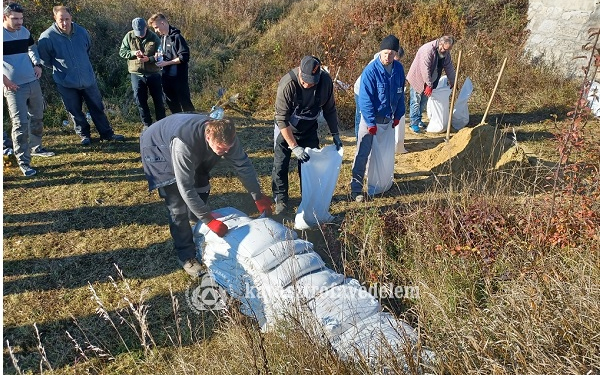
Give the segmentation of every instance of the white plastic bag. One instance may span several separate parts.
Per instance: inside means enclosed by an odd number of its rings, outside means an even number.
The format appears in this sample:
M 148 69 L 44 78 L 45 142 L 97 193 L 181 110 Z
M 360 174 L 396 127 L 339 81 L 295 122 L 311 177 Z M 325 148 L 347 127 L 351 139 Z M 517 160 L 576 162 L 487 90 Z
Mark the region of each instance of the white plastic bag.
M 337 182 L 342 162 L 343 152 L 343 147 L 338 151 L 334 145 L 330 145 L 320 149 L 316 149 L 306 148 L 305 150 L 310 157 L 309 161 L 302 164 L 301 168 L 302 188 L 302 200 L 298 208 L 295 218 L 295 229 L 304 230 L 321 223 L 331 222 L 334 218 L 329 212 L 329 208 Z
M 407 151 L 404 146 L 405 132 L 405 116 L 402 116 L 400 120 L 399 119 L 399 123 L 395 128 L 395 152 L 396 154 L 400 154 L 407 153 Z
M 369 158 L 367 169 L 367 192 L 369 196 L 380 194 L 390 189 L 393 183 L 395 156 L 395 140 L 394 131 L 391 120 L 388 124 L 377 124 L 377 132 L 373 139 L 371 152 Z
M 469 77 L 467 77 L 454 104 L 454 107 L 452 117 L 452 127 L 457 130 L 461 129 L 467 125 L 469 121 L 468 101 L 471 95 L 473 90 L 473 86 L 472 82 Z
M 588 92 L 587 101 L 588 99 L 588 105 L 591 109 L 592 114 L 597 117 L 600 116 L 600 83 L 593 81 Z
M 427 105 L 427 114 L 430 120 L 428 125 L 426 131 L 432 133 L 439 133 L 445 131 L 449 120 L 449 105 L 451 90 L 447 82 L 447 77 L 445 76 L 440 78 L 437 88 L 432 91 L 432 94 L 428 100 Z

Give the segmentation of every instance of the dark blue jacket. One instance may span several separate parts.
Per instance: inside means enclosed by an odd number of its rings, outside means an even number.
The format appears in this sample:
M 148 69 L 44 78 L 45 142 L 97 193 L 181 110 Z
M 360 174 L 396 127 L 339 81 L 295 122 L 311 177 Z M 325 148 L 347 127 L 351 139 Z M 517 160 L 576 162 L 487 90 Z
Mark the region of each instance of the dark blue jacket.
M 400 119 L 405 113 L 404 91 L 405 79 L 404 69 L 401 63 L 394 60 L 391 74 L 388 74 L 379 58 L 376 58 L 365 67 L 361 75 L 361 80 L 359 94 L 359 108 L 369 128 L 376 124 L 376 117 L 395 119 Z

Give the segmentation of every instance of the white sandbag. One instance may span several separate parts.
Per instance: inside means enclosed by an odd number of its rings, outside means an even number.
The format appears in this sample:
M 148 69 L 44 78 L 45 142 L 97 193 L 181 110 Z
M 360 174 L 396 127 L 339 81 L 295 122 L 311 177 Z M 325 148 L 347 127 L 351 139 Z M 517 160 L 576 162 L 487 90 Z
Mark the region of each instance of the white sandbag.
M 286 259 L 277 267 L 263 274 L 258 275 L 263 284 L 260 285 L 265 285 L 275 289 L 282 289 L 289 285 L 294 281 L 299 279 L 300 277 L 313 271 L 323 269 L 325 266 L 324 262 L 316 252 L 312 252 L 302 254 L 294 255 Z
M 304 302 L 308 302 L 317 296 L 338 285 L 344 283 L 345 279 L 344 275 L 335 272 L 328 268 L 307 274 L 303 276 L 285 288 L 283 293 L 294 296 L 294 298 L 301 298 Z
M 431 95 L 428 100 L 427 105 L 427 114 L 429 119 L 429 123 L 426 129 L 427 132 L 434 133 L 439 133 L 445 131 L 447 127 L 449 119 L 449 106 L 451 91 L 450 87 L 448 86 L 447 77 L 444 76 L 440 78 L 437 88 L 433 90 Z
M 335 145 L 330 145 L 320 149 L 305 148 L 305 150 L 310 157 L 309 161 L 302 164 L 301 168 L 302 188 L 302 200 L 298 208 L 295 218 L 295 228 L 301 230 L 305 230 L 322 223 L 326 223 L 331 222 L 334 218 L 329 212 L 329 208 L 338 179 L 343 157 L 343 148 L 337 151 Z
M 416 334 L 412 328 L 406 324 L 399 322 L 392 316 L 389 313 L 381 312 L 373 314 L 351 327 L 341 334 L 331 338 L 332 345 L 334 345 L 342 358 L 353 358 L 359 353 L 367 353 L 367 358 L 372 359 L 377 356 L 381 356 L 385 357 L 395 353 L 402 353 L 416 343 Z
M 236 243 L 238 248 L 237 253 L 245 257 L 249 258 L 261 253 L 265 249 L 278 242 L 284 240 L 293 240 L 297 238 L 297 233 L 268 218 L 260 218 L 251 221 L 239 228 L 242 230 L 231 230 L 224 239 L 229 243 Z M 226 225 L 229 223 L 224 221 Z
M 302 325 L 303 331 L 313 335 L 316 341 L 327 340 L 334 351 L 343 358 L 364 358 L 371 364 L 381 358 L 379 365 L 386 367 L 390 357 L 386 357 L 391 350 L 392 361 L 406 365 L 406 353 L 413 353 L 414 347 L 403 348 L 404 343 L 414 343 L 417 339 L 416 333 L 407 325 L 389 314 L 382 312 L 378 300 L 361 287 L 357 280 L 347 278 L 325 267 L 323 260 L 305 241 L 298 239 L 282 224 L 269 219 L 244 220 L 239 211 L 229 208 L 213 211 L 231 230 L 222 238 L 214 235 L 201 223 L 194 228 L 194 234 L 200 255 L 212 274 L 215 281 L 228 292 L 230 296 L 240 301 L 240 311 L 248 316 L 255 318 L 263 331 L 273 328 L 279 321 L 288 319 Z M 412 357 L 411 361 L 423 360 Z
M 391 188 L 394 180 L 395 148 L 395 140 L 394 131 L 391 120 L 388 124 L 377 124 L 377 132 L 373 139 L 371 152 L 369 158 L 367 169 L 367 192 L 369 196 L 383 193 Z
M 313 244 L 307 241 L 298 239 L 294 240 L 287 240 L 281 241 L 267 248 L 262 252 L 246 260 L 253 265 L 254 269 L 260 272 L 266 272 L 273 269 L 284 261 L 284 260 L 293 255 L 309 252 L 313 250 Z
M 407 151 L 404 146 L 405 132 L 405 116 L 402 116 L 400 120 L 399 119 L 399 123 L 395 128 L 395 152 L 396 154 L 400 154 L 407 153 Z
M 600 83 L 593 81 L 588 92 L 587 101 L 588 99 L 588 105 L 591 109 L 591 113 L 595 116 L 600 117 Z
M 473 91 L 473 85 L 471 79 L 467 77 L 460 91 L 458 96 L 455 101 L 454 106 L 452 117 L 452 128 L 459 130 L 466 126 L 469 122 L 469 118 L 468 101 Z
M 381 306 L 373 296 L 357 284 L 356 280 L 349 281 L 351 282 L 336 286 L 317 296 L 313 300 L 308 303 L 308 307 L 312 310 L 317 318 L 322 322 L 327 334 L 331 337 L 341 334 L 351 327 L 355 326 L 360 322 L 372 315 L 377 313 L 381 310 Z

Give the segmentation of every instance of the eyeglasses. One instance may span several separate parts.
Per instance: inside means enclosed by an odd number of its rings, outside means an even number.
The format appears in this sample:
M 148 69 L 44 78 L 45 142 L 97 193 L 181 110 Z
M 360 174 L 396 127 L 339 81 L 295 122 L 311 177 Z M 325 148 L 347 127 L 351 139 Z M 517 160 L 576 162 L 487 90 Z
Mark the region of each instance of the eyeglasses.
M 22 6 L 16 3 L 9 3 L 5 8 L 3 13 L 12 12 L 23 13 L 23 9 Z

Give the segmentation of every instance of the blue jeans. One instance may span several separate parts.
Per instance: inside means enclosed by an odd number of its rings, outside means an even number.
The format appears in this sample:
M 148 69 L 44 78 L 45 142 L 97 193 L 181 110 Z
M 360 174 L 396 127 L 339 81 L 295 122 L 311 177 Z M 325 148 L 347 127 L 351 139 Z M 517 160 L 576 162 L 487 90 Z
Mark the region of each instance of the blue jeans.
M 410 91 L 410 125 L 418 125 L 422 123 L 422 115 L 423 111 L 426 111 L 428 99 L 428 97 L 422 93 L 417 93 L 411 86 Z
M 169 213 L 169 227 L 173 242 L 174 248 L 180 261 L 184 262 L 190 259 L 195 258 L 196 250 L 193 238 L 193 231 L 190 222 L 191 219 L 196 219 L 194 215 L 189 210 L 179 191 L 176 183 L 158 188 L 159 196 L 164 199 Z M 199 194 L 200 198 L 207 204 L 209 192 Z
M 77 135 L 81 137 L 90 137 L 90 125 L 87 121 L 86 117 L 82 110 L 84 100 L 97 130 L 100 135 L 101 139 L 110 139 L 114 132 L 104 112 L 104 106 L 102 100 L 101 94 L 96 84 L 82 89 L 67 88 L 61 85 L 57 84 L 57 89 L 63 101 L 65 108 L 72 118 L 75 124 L 74 128 Z
M 15 157 L 20 165 L 29 165 L 31 160 L 31 149 L 35 149 L 41 147 L 41 143 L 43 131 L 43 121 L 44 101 L 39 80 L 19 85 L 18 91 L 11 91 L 5 88 L 4 91 L 12 124 L 12 138 Z
M 133 92 L 133 97 L 138 108 L 143 125 L 149 126 L 153 123 L 148 102 L 148 94 L 149 92 L 154 103 L 155 113 L 157 122 L 166 116 L 163 98 L 161 73 L 142 75 L 130 73 Z
M 363 191 L 363 186 L 367 163 L 372 149 L 373 138 L 374 136 L 369 133 L 366 122 L 362 119 L 359 128 L 357 149 L 352 168 L 352 177 L 350 185 L 351 191 L 353 193 L 359 193 Z
M 361 118 L 361 114 L 358 101 L 360 99 L 359 98 L 358 94 L 354 94 L 356 108 L 355 113 L 355 135 L 358 143 L 358 136 L 359 126 Z

